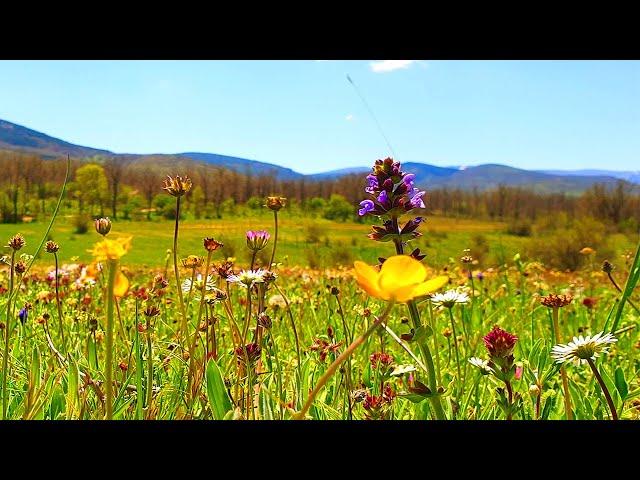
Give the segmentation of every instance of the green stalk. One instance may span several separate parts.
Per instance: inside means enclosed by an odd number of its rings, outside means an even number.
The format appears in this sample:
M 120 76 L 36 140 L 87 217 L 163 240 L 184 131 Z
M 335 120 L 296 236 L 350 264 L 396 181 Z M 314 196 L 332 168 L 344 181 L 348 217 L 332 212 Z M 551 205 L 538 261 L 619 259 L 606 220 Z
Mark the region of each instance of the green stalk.
M 182 334 L 184 338 L 187 338 L 188 328 L 187 323 L 187 319 L 180 280 L 179 271 L 177 260 L 178 236 L 180 212 L 180 201 L 181 197 L 177 196 L 176 199 L 176 214 L 173 244 L 173 253 L 174 273 L 181 312 L 182 322 Z
M 458 342 L 454 319 L 452 311 L 452 307 L 450 307 L 446 309 L 448 310 L 451 323 L 452 327 L 454 348 L 455 352 L 457 373 L 458 374 L 457 383 L 457 390 L 459 393 L 462 383 L 462 377 L 461 372 L 459 355 Z
M 106 294 L 107 296 L 106 333 L 105 337 L 106 343 L 106 380 L 105 384 L 106 404 L 106 420 L 113 420 L 113 345 L 114 323 L 113 314 L 114 316 L 114 303 L 115 301 L 113 292 L 118 266 L 118 261 L 111 259 L 107 263 L 109 268 Z
M 437 383 L 433 359 L 427 342 L 418 342 L 419 349 L 429 371 L 428 377 L 429 387 L 432 393 L 430 399 L 435 415 L 438 420 L 446 419 L 446 417 L 437 390 Z M 407 304 L 412 321 L 414 330 L 417 330 L 421 325 L 420 315 L 414 300 L 410 300 Z M 404 253 L 401 239 L 399 238 L 394 240 L 396 253 L 400 255 Z M 391 219 L 398 230 L 397 217 Z
M 640 242 L 639 242 L 633 263 L 630 269 L 625 288 L 617 308 L 613 324 L 610 331 L 613 332 L 617 330 L 625 304 L 628 300 L 636 286 L 640 280 Z
M 429 387 L 432 393 L 429 399 L 433 408 L 436 419 L 441 420 L 445 420 L 446 416 L 441 403 L 439 394 L 438 393 L 434 362 L 428 345 L 426 342 L 419 341 L 418 344 L 423 358 L 429 371 L 428 376 Z M 420 316 L 415 302 L 412 300 L 407 303 L 412 321 L 415 331 L 421 325 Z
M 303 407 L 293 418 L 299 420 L 304 419 L 307 412 L 313 403 L 319 392 L 331 378 L 340 366 L 343 363 L 351 356 L 358 347 L 364 343 L 367 339 L 386 319 L 395 303 L 391 301 L 387 305 L 381 316 L 375 319 L 366 331 L 349 345 L 345 350 L 327 369 L 318 381 L 315 387 L 307 399 Z
M 274 261 L 278 237 L 278 218 L 277 213 L 278 213 L 275 209 L 274 212 L 274 221 L 275 229 L 273 247 L 268 269 L 271 270 Z
M 66 342 L 64 334 L 63 322 L 62 309 L 59 294 L 59 284 L 58 271 L 59 267 L 57 254 L 58 253 L 54 252 L 55 268 L 55 289 L 57 309 L 59 324 L 59 329 L 63 347 L 63 354 L 66 350 Z
M 561 377 L 563 386 L 564 398 L 565 409 L 567 420 L 573 420 L 573 415 L 571 407 L 571 401 L 569 389 L 568 384 L 568 380 L 565 368 L 563 364 L 560 369 Z M 552 315 L 554 334 L 555 340 L 557 344 L 562 342 L 560 334 L 559 323 L 558 319 L 559 315 L 559 308 L 552 308 Z
M 14 271 L 15 255 L 16 251 L 12 250 L 10 269 L 10 283 L 9 294 L 7 302 L 7 308 L 5 330 L 5 340 L 3 356 L 3 363 L 2 386 L 3 399 L 2 404 L 3 419 L 7 418 L 8 397 L 7 384 L 7 380 L 9 368 L 9 353 L 11 326 L 12 314 L 11 309 L 12 301 L 11 303 L 14 287 Z
M 153 396 L 153 359 L 152 340 L 151 321 L 150 317 L 147 317 L 147 360 L 147 392 L 146 407 L 149 413 L 152 402 Z
M 588 357 L 587 361 L 589 364 L 593 373 L 597 380 L 603 392 L 605 397 L 613 420 L 618 420 L 618 417 L 616 409 L 609 391 L 606 385 L 596 367 L 592 359 Z

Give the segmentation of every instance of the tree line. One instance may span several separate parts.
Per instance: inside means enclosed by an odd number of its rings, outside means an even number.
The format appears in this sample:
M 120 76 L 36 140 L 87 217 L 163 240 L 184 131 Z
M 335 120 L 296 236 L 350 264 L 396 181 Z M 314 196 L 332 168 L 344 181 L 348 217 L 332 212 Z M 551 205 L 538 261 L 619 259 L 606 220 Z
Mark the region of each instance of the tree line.
M 186 198 L 186 209 L 198 218 L 220 218 L 240 204 L 257 209 L 265 196 L 275 194 L 286 196 L 292 208 L 302 208 L 306 212 L 324 211 L 327 217 L 337 219 L 355 218 L 358 203 L 364 198 L 365 175 L 352 174 L 331 180 L 312 180 L 305 178 L 282 180 L 271 174 L 253 174 L 249 171 L 241 172 L 170 155 L 129 155 L 72 159 L 70 177 L 64 204 L 65 209 L 90 216 L 107 215 L 113 218 L 151 219 L 160 215 L 170 219 L 173 212 L 173 202 L 162 192 L 162 183 L 166 175 L 187 175 L 193 180 L 193 188 Z M 509 221 L 535 221 L 542 217 L 564 212 L 570 219 L 588 216 L 613 225 L 626 225 L 636 229 L 640 219 L 640 197 L 630 184 L 620 181 L 613 189 L 597 183 L 579 195 L 558 193 L 544 194 L 521 187 L 500 186 L 494 190 L 430 189 L 426 184 L 428 213 L 448 216 Z M 65 175 L 66 159 L 44 159 L 37 155 L 0 150 L 0 169 L 5 173 L 0 179 L 0 221 L 8 224 L 33 219 L 44 218 L 52 212 Z

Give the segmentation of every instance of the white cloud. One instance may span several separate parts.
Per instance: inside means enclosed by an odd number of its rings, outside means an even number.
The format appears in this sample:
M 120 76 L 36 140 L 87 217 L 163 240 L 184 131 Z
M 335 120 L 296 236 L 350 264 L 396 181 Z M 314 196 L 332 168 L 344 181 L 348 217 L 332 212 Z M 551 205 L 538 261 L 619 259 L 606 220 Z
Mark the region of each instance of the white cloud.
M 414 60 L 384 60 L 380 61 L 375 61 L 370 63 L 370 67 L 373 72 L 380 73 L 390 72 L 396 70 L 409 68 L 413 64 L 417 61 Z
M 348 114 L 345 118 L 345 120 L 350 121 L 352 121 L 354 118 L 353 114 Z

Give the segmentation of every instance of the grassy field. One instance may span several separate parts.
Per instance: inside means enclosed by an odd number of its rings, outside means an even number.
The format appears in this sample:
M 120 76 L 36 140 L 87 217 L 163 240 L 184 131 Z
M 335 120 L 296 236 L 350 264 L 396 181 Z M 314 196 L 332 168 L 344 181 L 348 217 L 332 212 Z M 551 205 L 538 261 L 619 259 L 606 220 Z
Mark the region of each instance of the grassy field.
M 247 287 L 241 279 L 249 258 L 244 235 L 248 229 L 266 229 L 273 233 L 272 218 L 268 213 L 210 221 L 186 220 L 180 224 L 179 257 L 206 254 L 201 240 L 209 236 L 225 242 L 225 248 L 212 252 L 212 264 L 219 265 L 227 257 L 237 257 L 231 278 L 213 269 L 213 286 L 182 284 L 206 271 L 202 264 L 190 269 L 179 264 L 181 295 L 169 261 L 166 278 L 158 279 L 173 240 L 173 221 L 115 222 L 106 242 L 111 253 L 114 239 L 132 236 L 131 248 L 119 261 L 93 258 L 88 250 L 103 239 L 92 228 L 84 235 L 73 234 L 70 218 L 58 217 L 51 236 L 60 246 L 61 263 L 101 261 L 102 270 L 67 266 L 55 281 L 52 256 L 44 252 L 28 276 L 0 265 L 2 349 L 2 414 L 4 419 L 324 419 L 599 419 L 640 417 L 640 395 L 636 304 L 620 309 L 620 297 L 638 300 L 634 292 L 640 269 L 631 265 L 632 258 L 618 256 L 634 246 L 626 235 L 609 235 L 607 243 L 615 252 L 613 274 L 624 288 L 627 277 L 635 276 L 622 296 L 588 255 L 577 272 L 563 272 L 546 267 L 534 258 L 514 258 L 534 239 L 507 235 L 504 223 L 429 217 L 411 248 L 419 247 L 427 254 L 425 271 L 419 262 L 394 270 L 392 282 L 356 280 L 353 260 L 376 264 L 378 256 L 391 257 L 394 245 L 369 240 L 370 223 L 338 223 L 320 219 L 289 218 L 285 209 L 280 214 L 280 233 L 273 278 L 264 277 Z M 551 358 L 552 347 L 577 335 L 592 335 L 611 331 L 610 350 L 593 364 L 603 383 L 595 381 L 588 366 L 560 366 Z M 422 293 L 408 302 L 389 303 L 379 289 L 394 289 L 408 281 L 413 289 L 417 267 L 420 277 L 443 279 L 435 291 L 446 292 L 458 300 L 448 306 Z M 43 223 L 0 225 L 0 237 L 8 239 L 17 232 L 24 235 L 27 245 L 15 251 L 19 254 L 33 252 L 47 226 Z M 493 354 L 484 339 L 491 330 L 511 342 L 508 353 Z M 541 297 L 554 293 L 568 295 L 558 313 L 541 303 Z M 262 266 L 268 263 L 273 237 L 258 257 Z M 468 247 L 474 259 L 465 264 L 460 258 Z
M 280 216 L 279 257 L 282 264 L 321 267 L 340 265 L 351 265 L 355 259 L 374 262 L 380 254 L 378 245 L 366 238 L 370 228 L 369 223 L 337 222 L 321 219 L 289 218 L 286 211 Z M 427 260 L 430 265 L 441 266 L 447 263 L 450 258 L 458 258 L 464 249 L 472 247 L 475 234 L 485 236 L 490 252 L 488 262 L 497 262 L 502 259 L 510 258 L 521 249 L 528 239 L 505 234 L 505 227 L 503 223 L 439 217 L 429 217 L 423 229 L 424 235 L 412 243 L 427 254 Z M 240 264 L 249 262 L 249 254 L 244 245 L 245 231 L 252 229 L 266 229 L 273 234 L 273 220 L 271 215 L 256 215 L 252 217 L 239 217 L 234 219 L 188 220 L 181 222 L 180 235 L 180 255 L 202 254 L 202 238 L 211 236 L 225 243 L 224 254 L 235 257 Z M 167 249 L 172 247 L 174 222 L 169 220 L 150 221 L 118 221 L 113 223 L 112 236 L 132 236 L 132 251 L 123 261 L 128 264 L 142 266 L 159 266 L 165 263 Z M 62 246 L 59 255 L 61 261 L 69 261 L 75 257 L 82 262 L 88 262 L 90 258 L 89 250 L 98 237 L 92 226 L 87 234 L 75 234 L 70 218 L 62 216 L 57 219 L 50 237 Z M 36 245 L 48 225 L 42 222 L 14 225 L 0 223 L 0 238 L 7 239 L 15 233 L 23 234 L 27 243 L 27 251 Z

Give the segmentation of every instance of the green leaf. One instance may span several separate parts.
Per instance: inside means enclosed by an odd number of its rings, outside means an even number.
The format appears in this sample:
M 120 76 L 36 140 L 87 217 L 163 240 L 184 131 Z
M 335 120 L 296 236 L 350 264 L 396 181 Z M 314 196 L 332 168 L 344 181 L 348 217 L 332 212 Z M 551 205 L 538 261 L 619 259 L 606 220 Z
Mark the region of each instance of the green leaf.
M 138 329 L 136 320 L 135 337 L 134 336 L 135 344 L 136 366 L 136 402 L 135 419 L 139 420 L 143 418 L 143 404 L 144 400 L 143 389 L 143 369 L 144 369 L 141 349 Z
M 67 399 L 66 406 L 67 408 L 66 419 L 72 419 L 74 414 L 75 407 L 79 405 L 79 398 L 78 394 L 79 386 L 79 370 L 76 362 L 72 359 L 70 359 L 68 367 L 67 380 Z
M 628 385 L 625 378 L 623 370 L 619 366 L 615 372 L 615 385 L 622 400 L 624 401 L 628 394 Z
M 433 334 L 433 331 L 431 327 L 427 325 L 422 325 L 424 326 L 420 326 L 414 331 L 413 341 L 420 341 L 425 340 Z
M 541 416 L 542 421 L 543 420 L 547 420 L 555 404 L 556 398 L 555 396 L 549 396 L 545 402 Z
M 41 359 L 39 351 L 36 345 L 33 350 L 32 357 L 30 372 L 30 380 L 32 383 L 35 392 L 37 390 L 40 384 L 40 377 Z
M 96 347 L 93 337 L 89 334 L 88 341 L 88 346 L 87 350 L 88 356 L 88 361 L 90 368 L 94 371 L 98 371 L 98 361 Z
M 232 404 L 227 391 L 220 369 L 215 360 L 212 359 L 208 362 L 206 371 L 207 389 L 208 398 L 213 416 L 215 420 L 223 420 L 228 411 L 232 410 Z

